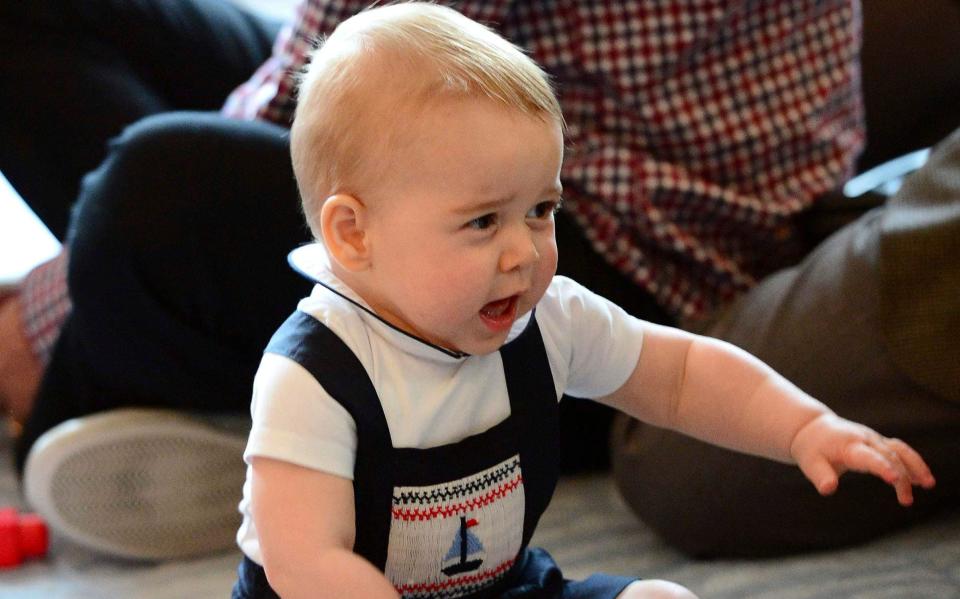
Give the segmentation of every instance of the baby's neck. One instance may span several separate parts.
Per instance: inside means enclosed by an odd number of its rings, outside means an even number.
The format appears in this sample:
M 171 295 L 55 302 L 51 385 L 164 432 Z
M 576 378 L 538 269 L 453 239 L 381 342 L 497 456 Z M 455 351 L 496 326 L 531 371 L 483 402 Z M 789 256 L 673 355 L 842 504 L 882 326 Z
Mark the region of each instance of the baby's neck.
M 330 271 L 343 283 L 361 298 L 365 302 L 369 305 L 374 305 L 370 302 L 371 294 L 366 288 L 363 281 L 364 277 L 358 273 L 348 270 L 331 258 L 330 263 Z

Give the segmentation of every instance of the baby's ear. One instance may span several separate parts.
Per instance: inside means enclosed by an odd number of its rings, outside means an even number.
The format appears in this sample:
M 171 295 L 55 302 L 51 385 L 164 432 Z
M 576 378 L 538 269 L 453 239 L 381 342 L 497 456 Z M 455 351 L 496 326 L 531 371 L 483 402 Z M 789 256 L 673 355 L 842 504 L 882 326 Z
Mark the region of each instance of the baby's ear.
M 346 270 L 355 272 L 367 269 L 370 263 L 370 256 L 368 240 L 366 233 L 367 219 L 367 208 L 359 199 L 347 194 L 337 194 L 326 199 L 321 210 L 321 229 L 324 243 L 330 256 Z

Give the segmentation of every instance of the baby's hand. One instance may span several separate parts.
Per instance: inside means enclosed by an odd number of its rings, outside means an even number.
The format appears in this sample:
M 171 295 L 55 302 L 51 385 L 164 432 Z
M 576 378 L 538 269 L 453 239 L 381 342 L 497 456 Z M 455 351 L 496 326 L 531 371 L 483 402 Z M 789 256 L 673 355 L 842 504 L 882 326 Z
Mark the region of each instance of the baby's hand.
M 814 485 L 821 495 L 830 495 L 837 489 L 839 477 L 848 470 L 874 474 L 895 488 L 899 503 L 906 507 L 913 503 L 912 485 L 919 485 L 927 489 L 935 486 L 935 479 L 921 456 L 903 441 L 884 437 L 868 427 L 855 423 L 832 414 L 823 414 L 805 425 L 795 436 L 790 448 L 791 454 L 804 474 Z

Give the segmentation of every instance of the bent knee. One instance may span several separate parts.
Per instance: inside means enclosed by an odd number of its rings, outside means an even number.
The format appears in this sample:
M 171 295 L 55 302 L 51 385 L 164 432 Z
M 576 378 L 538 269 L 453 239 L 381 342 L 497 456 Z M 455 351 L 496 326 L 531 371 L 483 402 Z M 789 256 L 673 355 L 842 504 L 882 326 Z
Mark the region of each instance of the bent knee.
M 149 222 L 152 215 L 170 210 L 172 204 L 180 198 L 196 201 L 192 186 L 185 184 L 187 173 L 198 169 L 203 155 L 193 124 L 197 117 L 191 113 L 149 116 L 129 126 L 117 137 L 110 141 L 107 156 L 99 166 L 84 177 L 73 215 L 72 237 L 84 235 L 90 226 L 95 232 L 104 229 L 111 233 L 125 233 L 140 222 Z
M 618 599 L 698 599 L 697 596 L 688 589 L 678 584 L 664 580 L 655 579 L 653 580 L 642 580 L 634 582 L 629 585 L 618 595 Z

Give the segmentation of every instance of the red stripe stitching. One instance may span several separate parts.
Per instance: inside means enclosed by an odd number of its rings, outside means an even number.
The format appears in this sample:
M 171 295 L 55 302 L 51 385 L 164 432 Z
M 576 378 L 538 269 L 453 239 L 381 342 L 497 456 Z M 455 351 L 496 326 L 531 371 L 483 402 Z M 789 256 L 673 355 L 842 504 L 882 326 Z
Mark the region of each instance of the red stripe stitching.
M 518 475 L 514 479 L 505 482 L 483 495 L 470 500 L 440 507 L 420 508 L 392 508 L 392 515 L 395 520 L 412 521 L 418 521 L 434 519 L 440 517 L 447 517 L 486 506 L 506 496 L 522 484 L 522 475 Z

